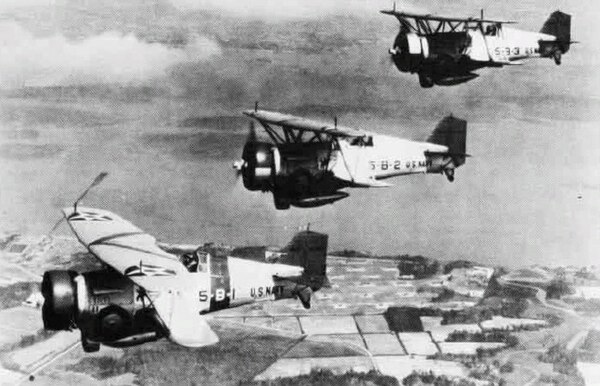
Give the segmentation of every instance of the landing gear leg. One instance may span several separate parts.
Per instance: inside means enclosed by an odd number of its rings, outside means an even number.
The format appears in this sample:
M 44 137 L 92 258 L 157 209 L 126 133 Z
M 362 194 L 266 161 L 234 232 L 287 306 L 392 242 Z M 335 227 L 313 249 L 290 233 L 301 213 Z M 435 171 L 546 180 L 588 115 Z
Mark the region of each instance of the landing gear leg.
M 276 209 L 281 210 L 286 210 L 290 208 L 290 201 L 275 194 L 273 196 Z
M 561 64 L 562 54 L 561 52 L 557 50 L 558 51 L 554 51 L 553 57 L 556 65 L 560 65 Z
M 453 182 L 454 180 L 454 169 L 445 169 L 444 172 L 449 182 Z
M 100 343 L 91 342 L 82 331 L 81 336 L 81 342 L 84 352 L 88 353 L 95 352 L 99 351 L 100 347 Z
M 419 72 L 418 74 L 419 78 L 419 82 L 422 88 L 429 88 L 433 87 L 434 83 L 433 78 L 430 74 L 423 72 Z

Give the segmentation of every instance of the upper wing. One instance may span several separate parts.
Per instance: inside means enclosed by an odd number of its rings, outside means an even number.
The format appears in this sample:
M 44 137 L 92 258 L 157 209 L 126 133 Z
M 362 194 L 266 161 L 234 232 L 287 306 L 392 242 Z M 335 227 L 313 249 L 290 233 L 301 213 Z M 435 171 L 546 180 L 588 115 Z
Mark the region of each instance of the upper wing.
M 185 346 L 196 347 L 216 343 L 218 339 L 199 312 L 200 305 L 196 298 L 197 290 L 206 285 L 201 275 L 189 273 L 177 257 L 162 250 L 156 244 L 156 239 L 126 220 L 111 212 L 99 209 L 80 207 L 76 210 L 67 207 L 63 211 L 69 225 L 81 243 L 86 246 L 91 253 L 120 273 L 129 278 L 136 284 L 145 289 L 159 316 L 169 331 L 170 340 Z
M 150 276 L 174 276 L 185 271 L 185 267 L 180 263 L 177 257 L 162 250 L 156 244 L 156 239 L 131 223 L 115 214 L 104 210 L 81 207 L 74 213 L 73 208 L 62 209 L 68 223 L 81 243 L 87 247 L 95 256 L 122 274 L 129 277 L 135 282 L 137 277 Z
M 362 131 L 349 128 L 329 125 L 324 123 L 287 114 L 263 110 L 246 110 L 243 113 L 264 123 L 280 126 L 285 129 L 293 129 L 303 131 L 309 131 L 317 133 L 325 133 L 329 135 L 340 137 L 354 137 L 366 135 L 367 133 Z
M 447 22 L 465 22 L 482 23 L 505 24 L 511 24 L 516 23 L 513 21 L 507 21 L 490 19 L 474 18 L 470 17 L 466 18 L 451 17 L 437 16 L 429 14 L 419 14 L 404 12 L 393 10 L 382 10 L 381 13 L 395 16 L 400 20 L 412 19 L 416 21 L 422 20 L 426 21 Z

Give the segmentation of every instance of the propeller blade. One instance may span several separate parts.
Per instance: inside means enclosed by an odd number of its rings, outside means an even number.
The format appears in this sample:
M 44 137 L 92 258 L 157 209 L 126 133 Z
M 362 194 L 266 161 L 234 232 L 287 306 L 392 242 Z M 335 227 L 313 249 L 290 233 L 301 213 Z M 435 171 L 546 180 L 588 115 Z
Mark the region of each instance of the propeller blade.
M 91 184 L 90 187 L 91 188 L 98 185 L 98 184 L 102 182 L 105 177 L 108 176 L 108 172 L 101 172 L 94 180 Z
M 78 197 L 74 204 L 76 210 L 77 205 L 89 192 L 93 188 L 98 185 L 108 176 L 108 172 L 102 172 L 96 176 L 96 177 L 83 193 Z M 60 218 L 49 231 L 46 236 L 50 238 L 53 232 L 59 227 L 65 218 L 62 215 Z
M 64 219 L 64 218 L 62 215 L 61 217 L 54 225 L 48 233 L 47 236 L 50 236 L 61 224 Z
M 247 159 L 249 155 L 248 153 L 249 149 L 253 148 L 252 144 L 257 143 L 257 137 L 255 125 L 254 121 L 251 121 L 249 125 L 248 135 L 247 136 L 242 155 L 242 159 L 234 161 L 233 165 L 233 169 L 235 170 L 236 177 L 239 178 L 243 174 L 244 168 L 248 162 Z
M 234 171 L 235 169 L 235 174 L 238 179 L 242 174 L 243 173 L 243 169 L 245 162 L 243 159 L 241 160 L 234 161 L 233 166 Z
M 78 202 L 82 200 L 88 193 L 91 189 L 101 183 L 108 174 L 107 172 L 101 172 L 93 181 L 88 187 L 77 199 L 74 205 L 77 206 Z

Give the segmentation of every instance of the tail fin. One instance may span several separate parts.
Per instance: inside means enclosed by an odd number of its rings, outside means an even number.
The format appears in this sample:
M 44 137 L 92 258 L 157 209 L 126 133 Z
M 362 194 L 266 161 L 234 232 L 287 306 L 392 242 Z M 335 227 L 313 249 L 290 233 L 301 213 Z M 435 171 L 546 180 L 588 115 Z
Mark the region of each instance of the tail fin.
M 461 166 L 464 162 L 464 156 L 466 156 L 466 135 L 467 121 L 449 115 L 441 120 L 427 140 L 426 142 L 447 146 L 449 155 L 454 156 L 462 156 L 463 160 Z
M 555 36 L 558 47 L 562 53 L 566 53 L 569 49 L 571 42 L 571 15 L 558 11 L 554 11 L 549 17 L 544 24 L 540 32 L 549 35 Z
M 285 253 L 278 262 L 280 263 L 304 267 L 304 273 L 302 279 L 303 284 L 310 286 L 312 290 L 317 290 L 322 287 L 330 285 L 326 276 L 326 261 L 328 241 L 328 235 L 311 231 L 303 231 L 296 234 L 287 246 L 281 250 Z

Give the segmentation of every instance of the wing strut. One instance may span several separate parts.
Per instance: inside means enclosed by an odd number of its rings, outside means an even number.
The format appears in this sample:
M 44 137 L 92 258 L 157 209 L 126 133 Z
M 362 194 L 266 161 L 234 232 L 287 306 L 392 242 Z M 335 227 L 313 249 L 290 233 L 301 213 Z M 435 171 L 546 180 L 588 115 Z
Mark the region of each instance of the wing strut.
M 337 145 L 340 151 L 341 157 L 347 170 L 353 184 L 355 181 L 355 179 L 353 173 L 352 173 L 346 160 L 346 158 L 343 150 L 342 147 L 339 142 L 339 138 L 336 138 Z

